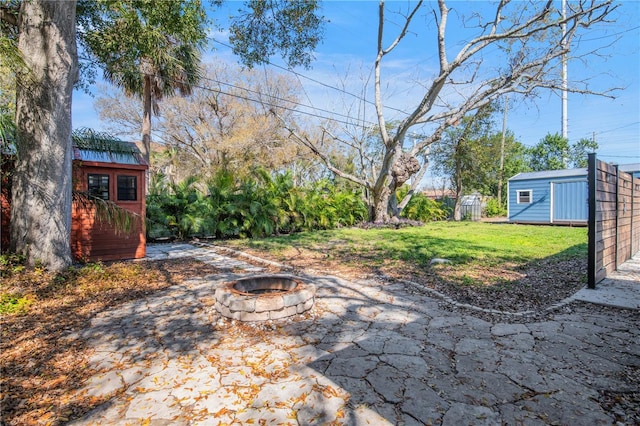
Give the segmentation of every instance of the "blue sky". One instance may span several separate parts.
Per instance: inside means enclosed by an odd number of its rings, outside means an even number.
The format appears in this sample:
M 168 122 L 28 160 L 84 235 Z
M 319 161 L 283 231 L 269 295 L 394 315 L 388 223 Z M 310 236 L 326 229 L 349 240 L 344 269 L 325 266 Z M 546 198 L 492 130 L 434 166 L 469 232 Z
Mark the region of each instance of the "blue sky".
M 621 1 L 615 15 L 616 24 L 600 26 L 585 36 L 581 48 L 591 48 L 607 45 L 606 56 L 591 58 L 588 63 L 570 61 L 568 69 L 569 78 L 590 78 L 592 86 L 598 90 L 619 87 L 624 89 L 615 92 L 616 98 L 568 94 L 568 136 L 572 143 L 582 138 L 595 138 L 599 145 L 598 156 L 605 161 L 623 164 L 640 162 L 640 1 Z M 376 50 L 378 1 L 331 1 L 323 3 L 323 14 L 329 19 L 324 40 L 318 48 L 311 70 L 296 69 L 298 79 L 304 88 L 303 102 L 316 107 L 320 111 L 336 111 L 339 115 L 358 102 L 354 97 L 328 87 L 342 87 L 349 93 L 362 93 L 362 79 L 370 75 Z M 427 12 L 416 16 L 416 23 L 402 43 L 388 58 L 383 71 L 386 93 L 386 104 L 394 108 L 388 110 L 388 119 L 403 118 L 397 110 L 410 111 L 422 95 L 419 83 L 433 77 L 437 69 L 437 57 L 432 42 L 435 36 L 435 25 Z M 508 114 L 507 125 L 519 141 L 529 146 L 536 144 L 548 133 L 561 133 L 561 101 L 558 93 L 542 92 L 534 102 L 512 102 Z M 92 127 L 99 130 L 103 128 L 93 108 L 93 98 L 76 91 L 73 102 L 73 127 Z M 449 3 L 451 20 L 474 9 L 486 14 L 490 9 L 490 2 L 480 1 L 467 2 L 455 1 Z M 205 60 L 236 62 L 229 49 L 222 44 L 213 42 L 210 46 L 216 50 L 205 52 Z M 234 12 L 241 6 L 241 2 L 229 2 L 215 15 L 224 29 L 225 17 Z M 388 2 L 388 17 L 393 20 L 393 10 L 406 10 L 407 1 Z M 466 34 L 452 25 L 448 33 L 451 41 L 464 41 Z M 211 37 L 225 44 L 227 40 L 225 32 L 213 32 Z M 371 121 L 374 121 L 373 109 L 368 107 Z M 452 53 L 458 43 L 450 43 Z M 371 91 L 365 96 L 372 101 Z

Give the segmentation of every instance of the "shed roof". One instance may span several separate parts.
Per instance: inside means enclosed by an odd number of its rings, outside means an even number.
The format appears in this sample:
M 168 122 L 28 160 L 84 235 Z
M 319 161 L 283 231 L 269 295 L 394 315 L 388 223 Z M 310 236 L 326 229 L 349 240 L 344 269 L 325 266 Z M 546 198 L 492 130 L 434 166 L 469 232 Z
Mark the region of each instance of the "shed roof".
M 468 206 L 479 205 L 482 203 L 481 196 L 479 193 L 473 193 L 475 194 L 465 195 L 461 197 L 461 203 L 460 201 L 461 206 Z
M 618 166 L 619 170 L 628 173 L 635 173 L 640 172 L 640 163 L 633 163 L 629 164 L 622 164 Z
M 148 166 L 142 155 L 136 143 L 123 141 L 106 134 L 87 129 L 74 131 L 73 138 L 73 154 L 75 160 L 109 163 L 139 165 Z
M 509 179 L 509 181 L 541 179 L 573 177 L 587 177 L 587 168 L 578 168 L 576 169 L 565 169 L 561 170 L 541 171 L 534 172 L 520 173 L 516 175 Z

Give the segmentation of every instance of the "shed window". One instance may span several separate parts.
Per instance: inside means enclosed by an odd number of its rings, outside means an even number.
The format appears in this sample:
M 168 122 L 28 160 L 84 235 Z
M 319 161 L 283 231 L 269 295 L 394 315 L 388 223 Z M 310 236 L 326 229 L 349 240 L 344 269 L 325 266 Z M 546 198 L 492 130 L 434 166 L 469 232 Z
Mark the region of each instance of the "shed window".
M 88 191 L 89 195 L 98 198 L 105 200 L 109 200 L 109 175 L 101 174 L 88 174 Z
M 117 199 L 120 201 L 137 201 L 137 177 L 133 176 L 119 175 L 117 178 Z
M 532 201 L 532 191 L 530 190 L 518 190 L 517 193 L 517 203 L 520 204 L 530 204 Z

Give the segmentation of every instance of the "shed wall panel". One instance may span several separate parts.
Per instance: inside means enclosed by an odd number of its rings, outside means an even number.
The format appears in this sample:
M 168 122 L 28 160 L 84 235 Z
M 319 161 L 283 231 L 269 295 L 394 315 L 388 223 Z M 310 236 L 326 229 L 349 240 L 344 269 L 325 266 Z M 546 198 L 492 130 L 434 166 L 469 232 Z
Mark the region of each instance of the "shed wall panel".
M 105 174 L 109 176 L 109 188 L 110 200 L 119 206 L 137 215 L 138 219 L 134 220 L 133 227 L 130 233 L 118 231 L 112 226 L 96 219 L 94 212 L 77 205 L 73 205 L 73 220 L 71 244 L 73 253 L 77 258 L 90 261 L 141 258 L 146 257 L 146 239 L 143 221 L 146 209 L 145 196 L 145 168 L 137 166 L 117 165 L 104 165 L 100 163 L 85 163 L 82 167 L 75 170 L 76 189 L 86 192 L 88 188 L 88 174 Z M 117 177 L 120 175 L 137 177 L 137 184 L 136 201 L 118 201 L 116 196 L 117 192 Z
M 514 181 L 510 183 L 509 204 L 509 220 L 517 222 L 529 222 L 548 223 L 550 220 L 550 208 L 551 198 L 549 180 L 532 180 L 530 181 Z M 523 204 L 517 202 L 517 195 L 519 190 L 532 190 L 531 203 Z
M 509 182 L 509 221 L 514 222 L 537 223 L 543 224 L 556 222 L 561 223 L 586 223 L 588 218 L 588 193 L 586 175 L 584 179 L 576 176 L 564 177 L 556 177 L 529 179 L 520 179 Z M 532 190 L 532 202 L 528 204 L 517 204 L 517 195 L 519 190 Z
M 588 204 L 587 181 L 574 181 L 572 182 L 553 182 L 553 218 L 554 222 L 559 221 L 586 221 L 588 218 Z

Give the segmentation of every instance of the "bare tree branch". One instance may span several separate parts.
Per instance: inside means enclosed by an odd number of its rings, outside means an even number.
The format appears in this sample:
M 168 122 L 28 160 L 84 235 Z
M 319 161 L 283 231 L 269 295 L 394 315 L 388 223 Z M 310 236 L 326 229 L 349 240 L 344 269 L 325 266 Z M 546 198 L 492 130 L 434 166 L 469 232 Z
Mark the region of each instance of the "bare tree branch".
M 293 137 L 319 157 L 330 171 L 342 178 L 346 179 L 371 190 L 369 182 L 349 173 L 343 171 L 334 165 L 329 156 L 313 141 L 305 135 L 301 134 L 295 129 L 289 125 L 287 123 L 278 113 L 272 110 L 272 113 L 290 133 Z M 325 130 L 322 137 L 328 134 Z M 322 144 L 322 139 L 320 144 Z
M 417 25 L 415 17 L 424 4 L 418 1 L 398 23 L 399 31 L 388 46 L 383 46 L 386 27 L 385 2 L 381 0 L 378 7 L 377 54 L 373 66 L 375 106 L 381 149 L 380 155 L 367 156 L 359 140 L 353 136 L 350 142 L 343 135 L 331 134 L 332 138 L 357 152 L 360 163 L 370 162 L 375 174 L 363 179 L 363 185 L 372 191 L 374 220 L 387 220 L 393 204 L 392 198 L 397 186 L 394 171 L 399 163 L 414 161 L 425 154 L 431 145 L 439 141 L 446 130 L 460 121 L 467 115 L 487 106 L 502 96 L 511 93 L 518 94 L 525 98 L 534 98 L 540 90 L 565 91 L 558 69 L 562 57 L 575 53 L 581 34 L 595 24 L 606 22 L 618 5 L 611 0 L 577 0 L 571 4 L 568 14 L 562 17 L 551 0 L 525 3 L 500 0 L 490 15 L 473 14 L 474 24 L 466 27 L 467 21 L 463 18 L 463 26 L 470 35 L 466 42 L 452 54 L 448 50 L 457 45 L 447 43 L 447 28 L 456 24 L 445 0 L 439 0 L 432 12 L 434 16 L 438 70 L 428 83 L 415 85 L 424 91 L 418 102 L 393 130 L 389 129 L 383 98 L 382 65 L 387 55 L 400 44 L 412 25 Z M 572 82 L 566 90 L 574 93 L 610 96 L 615 89 L 594 90 L 587 79 Z M 411 146 L 404 147 L 405 141 L 415 127 L 426 125 L 429 130 Z M 599 55 L 599 48 L 582 52 L 570 58 L 574 60 Z M 425 171 L 424 161 L 412 183 L 417 183 Z M 325 152 L 323 160 L 329 168 L 330 159 Z M 320 151 L 320 147 L 313 146 L 314 153 Z M 338 176 L 344 176 L 331 165 Z M 559 31 L 566 24 L 566 31 Z

